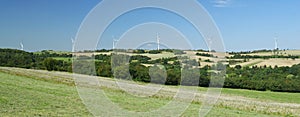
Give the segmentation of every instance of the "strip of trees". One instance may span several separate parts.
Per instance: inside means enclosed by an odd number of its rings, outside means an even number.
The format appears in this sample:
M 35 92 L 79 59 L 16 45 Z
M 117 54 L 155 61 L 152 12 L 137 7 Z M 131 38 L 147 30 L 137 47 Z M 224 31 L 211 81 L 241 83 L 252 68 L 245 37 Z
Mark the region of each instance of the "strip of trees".
M 279 58 L 289 58 L 295 60 L 293 59 L 299 58 L 299 56 L 289 55 L 288 56 L 282 55 L 274 55 L 266 56 L 252 55 L 247 55 L 235 54 L 234 56 L 228 57 L 226 58 L 231 59 L 264 59 Z

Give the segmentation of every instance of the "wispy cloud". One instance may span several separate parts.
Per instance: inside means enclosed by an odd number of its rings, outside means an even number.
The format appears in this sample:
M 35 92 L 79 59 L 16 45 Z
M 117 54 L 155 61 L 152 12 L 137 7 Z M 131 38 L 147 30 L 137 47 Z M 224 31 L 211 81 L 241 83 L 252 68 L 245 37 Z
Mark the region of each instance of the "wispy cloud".
M 214 7 L 226 7 L 230 6 L 230 5 L 232 1 L 233 0 L 213 0 L 212 2 Z

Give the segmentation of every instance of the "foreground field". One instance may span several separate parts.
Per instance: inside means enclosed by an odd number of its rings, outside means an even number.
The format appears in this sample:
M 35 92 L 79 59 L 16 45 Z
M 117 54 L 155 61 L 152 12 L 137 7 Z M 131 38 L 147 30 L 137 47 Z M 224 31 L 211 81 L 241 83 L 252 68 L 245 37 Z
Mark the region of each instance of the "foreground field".
M 0 67 L 0 112 L 0 116 L 92 116 L 80 99 L 73 81 L 72 74 L 59 72 L 51 72 L 39 70 L 35 70 Z M 221 97 L 208 116 L 286 116 L 300 116 L 300 94 L 296 93 L 263 92 L 237 89 L 223 89 Z M 121 107 L 127 110 L 141 112 L 156 109 L 168 103 L 172 98 L 172 94 L 177 87 L 175 86 L 169 86 L 163 89 L 169 93 L 164 93 L 142 99 L 139 97 L 133 96 L 121 90 L 117 89 L 111 85 L 114 81 L 110 79 L 87 76 L 83 76 L 89 78 L 96 78 L 100 80 L 100 83 L 106 88 L 102 88 L 110 99 Z M 201 105 L 201 97 L 208 88 L 198 88 L 199 92 L 193 102 L 183 114 L 182 116 L 198 116 L 198 112 Z

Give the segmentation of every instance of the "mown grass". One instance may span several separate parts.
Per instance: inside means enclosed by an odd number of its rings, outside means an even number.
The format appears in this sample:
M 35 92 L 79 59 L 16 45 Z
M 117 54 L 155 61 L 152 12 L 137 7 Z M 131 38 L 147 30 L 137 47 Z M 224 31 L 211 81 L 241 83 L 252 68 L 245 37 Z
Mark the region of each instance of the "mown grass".
M 235 96 L 240 96 L 248 98 L 260 100 L 265 101 L 271 101 L 285 103 L 295 103 L 300 104 L 300 93 L 295 93 L 281 92 L 263 91 L 259 91 L 243 89 L 238 89 L 222 88 L 221 91 L 222 95 Z M 208 88 L 203 87 L 199 87 L 198 90 L 204 92 L 202 91 L 207 91 Z
M 274 101 L 278 102 L 287 103 L 296 103 L 300 104 L 300 93 L 294 93 L 280 92 L 262 91 L 245 90 L 237 89 L 231 89 L 223 88 L 222 90 L 222 94 L 233 95 L 237 96 L 241 96 L 251 98 L 262 100 Z
M 173 99 L 165 98 L 153 98 L 155 97 L 149 98 L 144 98 L 133 96 L 123 91 L 118 90 L 104 89 L 104 90 L 109 98 L 116 104 L 120 107 L 124 109 L 129 111 L 140 112 L 145 112 L 157 109 L 169 103 Z M 277 115 L 269 115 L 261 113 L 258 113 L 254 111 L 244 111 L 236 109 L 224 107 L 216 106 L 217 107 L 213 107 L 211 111 L 207 114 L 207 116 L 212 117 L 220 116 L 225 117 L 241 117 L 239 116 L 248 117 L 256 116 L 265 117 L 273 117 Z M 189 106 L 184 112 L 181 116 L 184 117 L 195 117 L 199 116 L 199 110 L 202 106 L 201 103 L 197 102 L 192 102 Z
M 76 92 L 76 88 L 72 86 L 61 84 L 57 84 L 49 82 L 38 80 L 33 79 L 25 77 L 22 77 L 0 72 L 0 109 L 0 116 L 61 116 L 59 115 L 67 116 L 88 116 L 90 115 L 82 103 Z
M 55 82 L 51 82 L 52 78 L 45 80 L 39 80 L 35 74 L 31 79 L 31 75 L 25 73 L 30 71 L 18 68 L 18 74 L 14 74 L 15 69 L 10 72 L 4 72 L 0 70 L 0 116 L 92 116 L 80 99 L 75 86 L 64 82 L 58 83 L 56 76 L 52 76 L 53 74 L 49 72 L 49 77 L 54 77 Z M 130 111 L 143 112 L 157 109 L 171 101 L 171 98 L 160 96 L 156 96 L 144 98 L 131 95 L 123 91 L 115 89 L 103 88 L 109 99 L 122 108 Z M 233 89 L 222 89 L 223 93 L 227 95 L 240 96 L 252 98 L 256 98 L 266 100 L 272 100 L 284 102 L 298 103 L 297 99 L 300 94 L 269 92 L 263 92 Z M 209 114 L 208 112 L 208 116 L 226 116 L 230 117 L 247 116 L 276 116 L 250 110 L 244 110 L 223 106 L 215 106 Z M 184 112 L 182 116 L 198 116 L 199 108 L 201 107 L 201 103 L 197 102 L 193 102 L 188 109 Z M 208 88 L 198 88 L 202 91 L 206 91 Z M 22 70 L 24 70 L 24 75 L 22 77 Z M 34 74 L 36 70 L 31 70 Z

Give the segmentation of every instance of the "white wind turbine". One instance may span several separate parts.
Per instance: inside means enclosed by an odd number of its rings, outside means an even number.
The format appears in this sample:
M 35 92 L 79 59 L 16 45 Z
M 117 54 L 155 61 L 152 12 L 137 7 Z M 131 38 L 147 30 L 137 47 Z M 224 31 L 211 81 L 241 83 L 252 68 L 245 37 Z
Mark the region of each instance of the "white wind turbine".
M 156 36 L 157 44 L 157 50 L 160 50 L 160 38 L 158 32 Z
M 207 36 L 206 38 L 207 40 L 206 41 L 209 51 L 210 52 L 211 52 L 212 40 L 212 36 Z
M 278 54 L 279 49 L 278 44 L 278 40 L 277 33 L 274 38 L 275 43 L 274 54 Z
M 71 38 L 72 46 L 72 52 L 76 51 L 74 50 L 75 44 L 75 40 L 72 36 Z
M 20 47 L 20 50 L 24 50 L 24 46 L 22 41 L 20 44 L 21 49 Z
M 275 42 L 275 50 L 279 49 L 278 48 L 278 38 L 276 37 L 274 38 Z
M 117 39 L 113 36 L 112 39 L 113 37 L 113 51 L 115 49 L 116 45 L 119 40 Z

